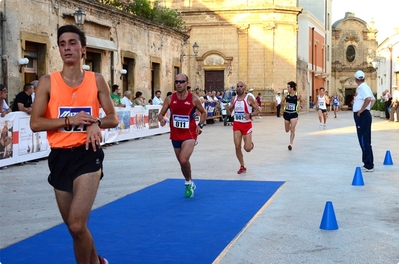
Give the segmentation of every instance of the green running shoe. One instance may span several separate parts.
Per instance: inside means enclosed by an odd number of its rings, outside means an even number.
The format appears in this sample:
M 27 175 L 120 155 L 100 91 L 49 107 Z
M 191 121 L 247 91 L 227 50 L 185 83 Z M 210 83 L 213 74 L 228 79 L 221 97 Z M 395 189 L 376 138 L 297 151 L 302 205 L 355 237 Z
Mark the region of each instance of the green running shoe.
M 185 196 L 186 198 L 190 198 L 194 197 L 194 191 L 196 188 L 196 186 L 193 181 L 191 184 L 186 184 L 185 187 Z

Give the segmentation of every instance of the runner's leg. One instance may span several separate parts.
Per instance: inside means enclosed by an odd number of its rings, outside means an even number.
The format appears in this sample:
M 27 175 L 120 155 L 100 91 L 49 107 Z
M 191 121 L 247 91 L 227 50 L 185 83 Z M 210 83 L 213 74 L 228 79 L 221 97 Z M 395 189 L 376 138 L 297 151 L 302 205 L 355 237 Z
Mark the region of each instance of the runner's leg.
M 193 152 L 195 144 L 195 140 L 194 139 L 190 139 L 183 142 L 182 143 L 181 148 L 174 148 L 175 154 L 180 164 L 182 173 L 186 181 L 190 181 L 192 180 L 191 173 L 191 165 L 189 160 L 191 155 Z
M 241 151 L 242 136 L 241 131 L 237 130 L 235 131 L 233 131 L 235 148 L 235 152 L 238 160 L 241 166 L 245 167 L 242 150 Z
M 62 218 L 67 225 L 70 233 L 73 239 L 75 256 L 77 263 L 98 263 L 98 255 L 94 245 L 93 239 L 87 225 L 88 218 L 97 192 L 101 175 L 101 170 L 96 172 L 83 174 L 74 180 L 73 187 L 73 193 L 69 193 L 64 191 L 55 190 L 56 199 Z

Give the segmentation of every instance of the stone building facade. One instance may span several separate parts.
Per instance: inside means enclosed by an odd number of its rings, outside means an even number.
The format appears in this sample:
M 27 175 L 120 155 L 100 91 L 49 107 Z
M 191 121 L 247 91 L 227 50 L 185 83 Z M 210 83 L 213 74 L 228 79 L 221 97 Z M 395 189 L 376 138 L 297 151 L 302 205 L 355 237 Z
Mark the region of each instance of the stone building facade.
M 183 65 L 187 65 L 192 87 L 208 90 L 220 91 L 236 85 L 237 81 L 244 81 L 248 88 L 253 88 L 257 92 L 263 93 L 266 100 L 273 100 L 276 92 L 286 88 L 286 82 L 297 80 L 297 32 L 298 28 L 297 17 L 302 9 L 297 6 L 297 0 L 282 0 L 277 2 L 270 0 L 237 1 L 207 0 L 180 1 L 176 0 L 163 0 L 162 2 L 165 6 L 181 11 L 190 37 L 187 47 L 186 54 L 192 55 L 191 46 L 196 42 L 199 46 L 198 57 L 189 56 L 183 58 Z
M 123 91 L 127 90 L 143 92 L 145 98 L 149 100 L 158 89 L 165 93 L 173 90 L 173 82 L 176 73 L 186 71 L 180 60 L 188 35 L 183 33 L 139 18 L 108 6 L 102 5 L 95 1 L 85 0 L 43 0 L 39 1 L 29 0 L 1 0 L 0 5 L 0 11 L 2 19 L 1 28 L 0 48 L 2 61 L 0 71 L 0 83 L 6 84 L 9 90 L 9 102 L 21 91 L 24 84 L 54 71 L 61 70 L 62 64 L 59 54 L 57 43 L 57 28 L 65 24 L 75 24 L 73 14 L 80 6 L 86 14 L 86 19 L 83 27 L 87 37 L 87 53 L 82 63 L 88 65 L 91 70 L 102 73 L 110 85 L 117 84 L 123 87 Z M 18 58 L 29 58 L 29 64 L 22 66 L 18 65 Z M 125 69 L 127 74 L 121 74 L 121 69 Z
M 382 94 L 382 92 L 388 89 L 391 95 L 392 94 L 394 86 L 399 87 L 399 29 L 395 29 L 395 33 L 387 38 L 379 45 L 375 54 L 376 55 L 373 61 L 373 65 L 377 71 L 377 94 L 379 98 Z
M 351 102 L 356 91 L 357 86 L 353 76 L 357 70 L 361 70 L 365 72 L 367 85 L 369 85 L 374 93 L 377 91 L 377 77 L 376 70 L 373 66 L 372 62 L 375 58 L 375 52 L 377 48 L 377 42 L 376 35 L 377 31 L 374 27 L 373 22 L 369 25 L 362 19 L 355 17 L 355 13 L 347 12 L 344 18 L 337 21 L 332 25 L 332 49 L 331 90 L 337 92 L 343 99 L 342 104 L 351 108 Z

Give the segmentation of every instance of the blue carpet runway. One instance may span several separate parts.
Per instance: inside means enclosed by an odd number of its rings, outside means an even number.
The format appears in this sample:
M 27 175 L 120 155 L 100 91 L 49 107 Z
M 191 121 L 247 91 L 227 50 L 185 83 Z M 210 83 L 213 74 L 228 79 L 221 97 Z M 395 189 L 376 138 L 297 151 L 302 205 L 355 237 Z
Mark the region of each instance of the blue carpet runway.
M 212 180 L 195 180 L 197 187 L 194 198 L 188 199 L 184 197 L 184 179 L 167 179 L 108 204 L 91 212 L 89 223 L 89 227 L 94 238 L 99 254 L 107 258 L 110 264 L 151 263 L 212 263 L 224 249 L 240 232 L 281 186 L 284 182 Z M 12 245 L 0 251 L 0 263 L 5 264 L 17 264 L 28 263 L 32 264 L 55 263 L 74 263 L 72 240 L 65 225 L 61 224 L 27 239 Z

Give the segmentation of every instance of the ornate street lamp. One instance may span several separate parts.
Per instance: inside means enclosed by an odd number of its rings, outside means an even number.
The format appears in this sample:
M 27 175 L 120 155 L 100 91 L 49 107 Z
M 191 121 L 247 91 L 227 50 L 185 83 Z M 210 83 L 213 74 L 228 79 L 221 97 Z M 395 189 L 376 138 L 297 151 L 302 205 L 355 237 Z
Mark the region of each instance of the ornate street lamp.
M 181 59 L 180 57 L 181 63 L 184 59 L 184 57 L 197 57 L 198 55 L 199 45 L 195 42 L 193 46 L 192 45 L 194 55 L 191 55 L 181 54 Z
M 78 7 L 78 11 L 77 9 L 74 14 L 72 15 L 74 15 L 74 19 L 76 24 L 79 28 L 82 28 L 85 21 L 86 14 L 85 13 L 81 8 L 82 7 Z
M 196 58 L 198 54 L 199 45 L 198 45 L 196 41 L 192 47 L 193 47 L 193 52 L 195 56 Z

